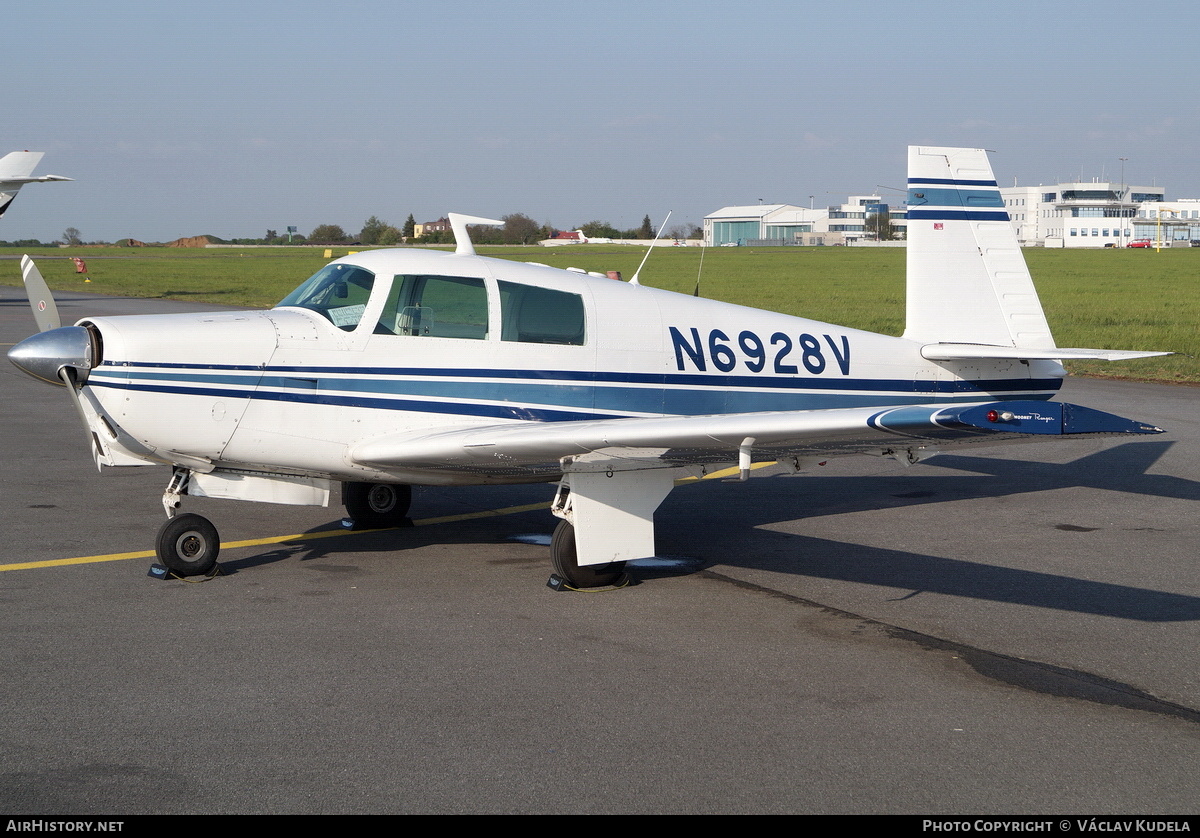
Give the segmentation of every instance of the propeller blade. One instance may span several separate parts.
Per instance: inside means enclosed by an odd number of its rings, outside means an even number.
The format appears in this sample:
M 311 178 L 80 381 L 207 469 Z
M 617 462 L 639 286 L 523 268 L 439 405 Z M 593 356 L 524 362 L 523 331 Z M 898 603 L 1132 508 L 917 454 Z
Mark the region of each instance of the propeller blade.
M 88 446 L 97 469 L 101 471 L 102 463 L 98 442 L 95 438 L 76 385 L 76 371 L 70 367 L 64 367 L 60 369 L 58 374 L 61 381 L 65 385 L 73 404 L 82 423 L 87 437 Z
M 41 332 L 57 328 L 61 325 L 57 308 L 52 295 L 45 281 L 36 265 L 28 255 L 23 255 L 21 263 L 23 280 L 37 326 Z

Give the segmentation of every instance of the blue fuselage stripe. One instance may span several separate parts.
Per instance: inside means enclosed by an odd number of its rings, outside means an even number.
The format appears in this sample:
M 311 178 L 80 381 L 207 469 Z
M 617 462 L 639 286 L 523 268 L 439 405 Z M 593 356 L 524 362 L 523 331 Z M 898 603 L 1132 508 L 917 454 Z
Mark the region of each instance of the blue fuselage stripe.
M 758 389 L 860 391 L 935 394 L 1021 390 L 1059 389 L 1060 379 L 1028 379 L 934 380 L 748 375 L 669 373 L 635 373 L 558 370 L 435 368 L 193 366 L 186 364 L 116 363 L 106 362 L 92 373 L 116 379 L 140 379 L 200 381 L 238 386 L 257 385 L 295 386 L 302 376 L 321 383 L 322 388 L 375 387 L 367 382 L 379 381 L 383 391 L 401 393 L 427 379 L 475 388 L 485 385 L 478 381 L 452 381 L 456 379 L 498 379 L 506 389 L 524 382 L 535 382 L 539 389 L 556 390 L 567 382 L 609 387 L 613 385 L 649 385 L 657 389 L 680 387 L 754 388 Z M 364 376 L 386 376 L 385 381 Z M 239 372 L 252 375 L 227 375 Z
M 129 366 L 118 364 L 94 369 L 88 384 L 104 387 L 238 399 L 286 401 L 367 408 L 557 421 L 642 415 L 706 415 L 723 413 L 809 410 L 878 405 L 917 404 L 932 401 L 969 401 L 994 395 L 1046 398 L 1061 385 L 1058 378 L 935 381 L 734 376 L 730 375 L 657 375 L 573 372 L 546 373 L 546 377 L 531 381 L 526 370 L 511 371 L 507 381 L 499 378 L 500 371 L 486 371 L 495 377 L 475 376 L 484 380 L 460 380 L 478 371 L 424 369 L 420 374 L 369 378 L 357 367 L 352 378 L 328 368 L 285 368 L 297 375 L 280 375 L 284 368 L 189 368 L 185 365 Z M 632 386 L 631 377 L 643 386 Z

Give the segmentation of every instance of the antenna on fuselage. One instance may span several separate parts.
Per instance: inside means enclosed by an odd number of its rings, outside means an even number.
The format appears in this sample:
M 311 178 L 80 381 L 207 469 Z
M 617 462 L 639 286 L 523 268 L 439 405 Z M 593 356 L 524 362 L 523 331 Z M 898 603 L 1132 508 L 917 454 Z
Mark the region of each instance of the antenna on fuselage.
M 671 211 L 668 211 L 667 215 L 654 238 L 637 270 L 628 283 L 632 285 L 639 285 L 639 278 L 641 269 L 645 264 L 650 254 L 662 233 L 671 215 Z
M 700 250 L 701 250 L 701 254 L 696 282 L 693 296 L 699 297 L 700 283 L 702 273 L 705 250 L 705 246 L 702 240 Z
M 505 222 L 500 220 L 472 216 L 453 213 L 449 213 L 447 217 L 450 222 L 456 243 L 455 254 L 460 255 L 475 255 L 475 251 L 467 230 L 468 224 L 495 226 L 503 226 Z

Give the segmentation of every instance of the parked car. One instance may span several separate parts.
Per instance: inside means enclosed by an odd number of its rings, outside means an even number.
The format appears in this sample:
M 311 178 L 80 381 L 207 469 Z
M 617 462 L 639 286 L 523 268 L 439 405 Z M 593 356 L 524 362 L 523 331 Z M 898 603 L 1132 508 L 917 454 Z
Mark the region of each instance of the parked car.
M 1151 239 L 1139 239 L 1130 241 L 1126 246 L 1130 248 L 1149 248 L 1154 246 Z

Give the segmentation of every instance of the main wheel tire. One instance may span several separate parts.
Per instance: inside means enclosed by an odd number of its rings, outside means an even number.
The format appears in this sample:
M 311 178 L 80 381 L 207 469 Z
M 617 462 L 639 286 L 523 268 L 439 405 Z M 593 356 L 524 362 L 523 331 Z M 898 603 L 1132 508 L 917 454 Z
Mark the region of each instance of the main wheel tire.
M 218 534 L 214 525 L 203 516 L 188 513 L 171 518 L 160 529 L 156 542 L 157 555 L 162 564 L 179 576 L 206 575 L 215 566 L 220 546 Z
M 343 484 L 343 503 L 350 518 L 359 526 L 371 529 L 403 526 L 406 522 L 411 500 L 411 486 L 403 484 L 367 483 L 353 482 Z
M 556 573 L 572 588 L 582 588 L 603 587 L 617 584 L 624 576 L 625 562 L 621 561 L 597 565 L 579 566 L 577 558 L 577 549 L 573 524 L 561 519 L 553 534 L 551 545 L 551 558 Z

